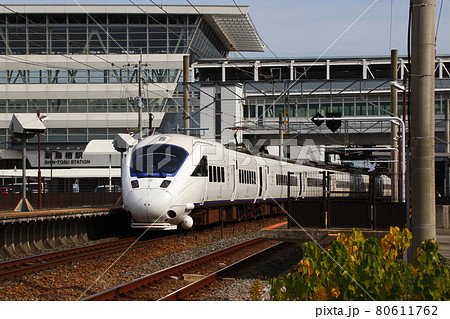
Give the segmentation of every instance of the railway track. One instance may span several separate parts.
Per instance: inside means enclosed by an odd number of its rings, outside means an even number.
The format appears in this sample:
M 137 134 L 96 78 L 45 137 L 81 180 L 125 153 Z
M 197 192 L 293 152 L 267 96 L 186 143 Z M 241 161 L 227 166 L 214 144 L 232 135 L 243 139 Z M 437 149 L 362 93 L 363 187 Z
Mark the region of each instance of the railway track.
M 0 280 L 2 280 L 22 275 L 27 274 L 54 267 L 71 262 L 95 257 L 125 250 L 137 239 L 133 238 L 126 238 L 88 246 L 74 248 L 43 254 L 26 257 L 0 262 Z M 152 241 L 156 239 L 144 241 L 135 243 L 133 247 L 138 247 L 147 245 Z
M 221 278 L 227 274 L 279 248 L 283 243 L 276 244 L 266 241 L 261 238 L 256 238 L 201 257 L 190 260 L 159 271 L 86 298 L 84 300 L 96 301 L 109 300 L 179 300 L 204 287 L 212 282 Z M 180 277 L 189 278 L 193 278 L 194 281 L 188 284 Z

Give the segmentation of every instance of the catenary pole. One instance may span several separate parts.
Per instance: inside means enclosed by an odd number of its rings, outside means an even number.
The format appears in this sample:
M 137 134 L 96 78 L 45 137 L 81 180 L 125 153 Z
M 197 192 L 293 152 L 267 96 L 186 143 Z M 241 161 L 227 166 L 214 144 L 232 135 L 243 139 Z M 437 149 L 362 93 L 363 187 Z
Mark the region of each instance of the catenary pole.
M 435 15 L 436 5 L 435 0 L 412 0 L 412 37 L 411 60 L 411 175 L 411 221 L 413 238 L 412 243 L 413 255 L 424 240 L 436 237 L 435 208 L 435 177 L 434 106 L 434 95 L 435 79 L 434 75 L 435 53 Z
M 391 50 L 391 77 L 392 81 L 391 88 L 391 112 L 394 116 L 398 116 L 398 97 L 397 88 L 395 84 L 398 79 L 397 73 L 398 59 L 398 55 L 397 50 Z M 399 197 L 398 190 L 398 177 L 399 159 L 398 152 L 391 151 L 391 158 L 392 162 L 391 169 L 391 175 L 392 187 L 391 191 L 392 195 L 392 200 L 397 202 Z M 398 148 L 398 127 L 395 123 L 391 123 L 391 148 Z
M 185 134 L 189 136 L 190 109 L 189 111 L 189 63 L 190 65 L 189 59 L 189 55 L 185 55 L 184 57 L 183 55 L 183 114 L 184 122 Z

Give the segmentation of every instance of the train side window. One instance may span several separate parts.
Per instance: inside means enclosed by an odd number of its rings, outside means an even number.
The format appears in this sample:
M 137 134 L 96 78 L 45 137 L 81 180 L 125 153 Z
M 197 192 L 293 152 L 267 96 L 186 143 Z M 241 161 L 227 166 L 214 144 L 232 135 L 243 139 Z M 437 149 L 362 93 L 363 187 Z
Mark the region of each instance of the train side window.
M 217 172 L 217 181 L 220 183 L 222 180 L 222 175 L 220 173 L 220 167 L 217 166 L 216 168 Z
M 224 167 L 219 168 L 221 169 L 222 182 L 224 183 L 225 181 Z
M 211 166 L 209 166 L 209 182 L 212 182 L 213 180 L 213 176 L 212 171 L 213 167 Z
M 217 168 L 215 165 L 213 168 L 213 182 L 217 182 Z
M 191 175 L 192 176 L 197 177 L 201 177 L 208 176 L 208 172 L 207 157 L 205 156 L 203 156 L 199 163 L 196 167 Z

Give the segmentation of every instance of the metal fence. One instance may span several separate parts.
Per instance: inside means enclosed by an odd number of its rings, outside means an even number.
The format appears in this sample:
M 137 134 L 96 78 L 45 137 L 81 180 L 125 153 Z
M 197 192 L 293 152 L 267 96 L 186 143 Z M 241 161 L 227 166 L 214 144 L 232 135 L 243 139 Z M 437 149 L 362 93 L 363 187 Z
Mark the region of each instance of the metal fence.
M 304 192 L 305 196 L 302 198 L 290 199 L 288 223 L 289 228 L 307 227 L 318 228 L 353 228 L 378 229 L 387 229 L 392 226 L 406 227 L 406 204 L 392 201 L 391 179 L 385 175 L 379 174 L 361 174 L 322 171 L 308 173 L 307 187 L 311 189 Z M 321 196 L 318 195 L 321 188 Z M 309 198 L 308 195 L 315 195 Z
M 34 208 L 80 207 L 89 206 L 114 205 L 119 201 L 121 194 L 120 180 L 114 178 L 110 184 L 108 179 L 54 179 L 42 182 L 41 187 L 41 194 L 39 194 L 39 183 L 32 181 L 28 182 L 26 186 L 26 197 Z M 22 182 L 11 181 L 0 187 L 0 210 L 13 210 L 17 205 L 23 196 L 22 191 Z

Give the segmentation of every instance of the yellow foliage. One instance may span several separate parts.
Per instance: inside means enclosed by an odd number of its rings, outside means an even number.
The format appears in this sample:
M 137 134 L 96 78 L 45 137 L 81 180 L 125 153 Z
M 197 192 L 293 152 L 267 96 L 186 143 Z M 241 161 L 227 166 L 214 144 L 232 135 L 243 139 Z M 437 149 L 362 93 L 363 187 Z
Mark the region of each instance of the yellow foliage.
M 340 292 L 338 288 L 332 288 L 331 292 L 331 296 L 334 298 L 338 298 L 340 294 Z
M 384 249 L 384 255 L 387 260 L 392 260 L 396 259 L 399 254 L 403 255 L 405 250 L 410 246 L 410 240 L 412 237 L 412 235 L 406 227 L 402 232 L 398 227 L 390 227 L 390 231 L 381 241 L 382 248 Z
M 253 284 L 250 289 L 249 292 L 250 297 L 252 301 L 261 301 L 264 294 L 264 287 L 260 279 L 257 279 Z

